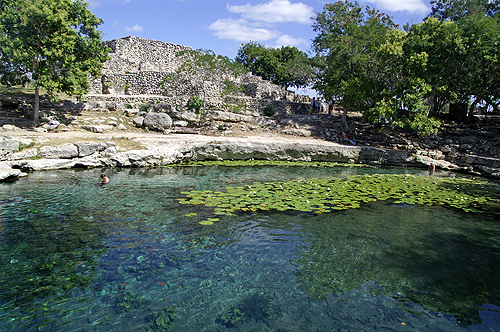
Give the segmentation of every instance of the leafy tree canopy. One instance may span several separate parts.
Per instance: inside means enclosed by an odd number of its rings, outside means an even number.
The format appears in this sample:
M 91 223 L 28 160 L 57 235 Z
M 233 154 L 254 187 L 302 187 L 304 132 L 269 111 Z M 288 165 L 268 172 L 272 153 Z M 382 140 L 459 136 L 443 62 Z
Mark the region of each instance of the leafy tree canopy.
M 255 74 L 287 89 L 289 87 L 306 87 L 311 83 L 314 73 L 310 60 L 306 54 L 295 47 L 291 46 L 284 46 L 277 48 L 266 47 L 261 44 L 253 42 L 250 42 L 241 46 L 237 54 L 236 61 L 243 65 Z
M 39 88 L 43 86 L 52 97 L 55 92 L 63 92 L 72 95 L 82 95 L 89 89 L 88 74 L 96 77 L 100 75 L 103 62 L 107 60 L 108 48 L 102 46 L 101 33 L 97 28 L 103 21 L 92 14 L 83 0 L 1 0 L 2 9 L 0 16 L 0 82 L 9 85 L 32 80 L 35 85 L 35 122 L 38 122 L 39 94 Z
M 492 17 L 496 16 L 500 10 L 500 0 L 431 0 L 430 3 L 432 7 L 432 10 L 429 16 L 431 17 L 435 17 L 441 20 L 450 20 L 457 21 L 461 18 L 470 15 L 476 14 L 482 12 L 487 16 Z
M 332 4 L 326 4 L 323 11 L 316 16 L 313 28 L 318 34 L 313 43 L 319 70 L 315 87 L 319 91 L 328 99 L 335 98 L 340 99 L 344 109 L 343 122 L 346 123 L 346 114 L 349 109 L 363 110 L 374 103 L 382 90 L 383 75 L 388 72 L 389 64 L 384 64 L 379 55 L 379 49 L 391 33 L 397 27 L 389 16 L 367 7 L 363 8 L 357 3 L 352 3 L 348 1 L 339 1 Z

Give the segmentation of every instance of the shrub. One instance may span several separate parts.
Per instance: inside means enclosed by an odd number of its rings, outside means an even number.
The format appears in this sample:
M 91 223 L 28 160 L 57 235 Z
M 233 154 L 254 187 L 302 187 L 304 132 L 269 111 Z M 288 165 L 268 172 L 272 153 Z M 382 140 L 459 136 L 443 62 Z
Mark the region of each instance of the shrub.
M 276 113 L 276 109 L 270 104 L 269 104 L 265 106 L 263 110 L 262 110 L 264 115 L 269 116 L 274 116 Z
M 196 95 L 189 99 L 186 106 L 187 106 L 187 108 L 191 110 L 192 109 L 196 110 L 196 112 L 200 112 L 202 108 L 204 103 L 203 100 L 200 99 L 198 95 Z
M 140 112 L 144 112 L 148 113 L 151 107 L 151 104 L 149 103 L 145 103 L 147 104 L 140 104 L 139 109 Z

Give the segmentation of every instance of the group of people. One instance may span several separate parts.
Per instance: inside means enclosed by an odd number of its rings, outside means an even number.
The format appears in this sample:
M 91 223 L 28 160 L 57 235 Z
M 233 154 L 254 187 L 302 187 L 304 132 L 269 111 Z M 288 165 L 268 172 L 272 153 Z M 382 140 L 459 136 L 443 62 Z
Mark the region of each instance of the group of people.
M 329 101 L 328 103 L 324 97 L 313 97 L 311 101 L 312 114 L 313 113 L 329 112 L 327 113 L 331 116 L 331 111 L 333 107 L 333 101 Z

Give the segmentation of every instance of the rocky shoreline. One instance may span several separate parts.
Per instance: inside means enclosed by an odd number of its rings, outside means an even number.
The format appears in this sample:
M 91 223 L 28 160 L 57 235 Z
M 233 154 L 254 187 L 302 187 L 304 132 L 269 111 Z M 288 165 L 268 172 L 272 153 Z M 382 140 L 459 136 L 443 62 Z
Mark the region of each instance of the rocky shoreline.
M 438 169 L 475 174 L 498 179 L 500 175 L 500 157 L 499 126 L 490 119 L 479 120 L 472 126 L 446 124 L 437 136 L 425 139 L 403 132 L 384 133 L 370 125 L 363 124 L 359 116 L 350 117 L 347 139 L 338 114 L 317 114 L 311 115 L 279 114 L 273 118 L 250 112 L 240 114 L 218 111 L 208 111 L 202 116 L 193 112 L 179 112 L 166 107 L 158 114 L 173 118 L 167 124 L 168 128 L 143 127 L 144 118 L 155 112 L 141 114 L 138 110 L 116 107 L 112 110 L 108 109 L 71 112 L 64 110 L 46 112 L 44 127 L 33 128 L 5 123 L 0 128 L 0 181 L 9 181 L 23 176 L 28 172 L 56 169 L 123 167 L 151 167 L 206 160 L 245 160 L 320 161 L 387 166 L 428 167 L 432 164 Z M 12 119 L 17 119 L 20 114 L 11 114 Z

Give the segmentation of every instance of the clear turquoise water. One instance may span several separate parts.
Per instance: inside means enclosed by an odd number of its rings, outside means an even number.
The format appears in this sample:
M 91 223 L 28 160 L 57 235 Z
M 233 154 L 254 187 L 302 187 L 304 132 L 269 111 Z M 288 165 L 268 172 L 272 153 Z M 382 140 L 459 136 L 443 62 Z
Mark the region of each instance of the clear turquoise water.
M 213 190 L 260 181 L 284 181 L 299 178 L 337 176 L 370 172 L 421 172 L 407 169 L 386 170 L 349 168 L 325 169 L 262 167 L 240 168 L 207 167 L 106 170 L 112 182 L 105 186 L 98 185 L 100 170 L 82 170 L 38 172 L 16 182 L 0 184 L 0 329 L 11 331 L 152 331 L 151 318 L 164 307 L 177 311 L 171 331 L 495 331 L 500 331 L 500 219 L 494 214 L 469 214 L 443 207 L 395 205 L 384 202 L 371 203 L 356 209 L 318 215 L 302 213 L 264 211 L 222 217 L 215 225 L 203 226 L 197 223 L 211 213 L 210 208 L 179 205 L 180 192 L 192 190 Z

